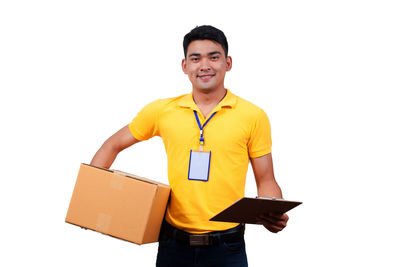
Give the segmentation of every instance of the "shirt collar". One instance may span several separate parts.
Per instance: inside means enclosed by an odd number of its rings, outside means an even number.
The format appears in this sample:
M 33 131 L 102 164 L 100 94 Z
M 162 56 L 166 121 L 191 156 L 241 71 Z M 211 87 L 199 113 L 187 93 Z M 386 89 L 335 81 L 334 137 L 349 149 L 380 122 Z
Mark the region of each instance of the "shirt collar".
M 222 108 L 227 107 L 232 108 L 236 105 L 237 101 L 237 96 L 232 93 L 227 89 L 227 93 L 224 98 L 220 101 L 215 110 L 216 111 L 221 109 Z M 198 108 L 193 99 L 193 93 L 185 95 L 177 102 L 178 106 L 189 108 L 193 110 L 198 110 Z

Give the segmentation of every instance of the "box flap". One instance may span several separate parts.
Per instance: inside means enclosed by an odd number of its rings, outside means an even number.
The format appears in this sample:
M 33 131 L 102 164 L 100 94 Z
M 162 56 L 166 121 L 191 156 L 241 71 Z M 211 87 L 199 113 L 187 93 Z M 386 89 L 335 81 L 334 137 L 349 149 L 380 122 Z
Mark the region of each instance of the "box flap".
M 169 185 L 156 181 L 149 179 L 133 174 L 118 170 L 112 169 L 108 169 L 99 167 L 84 163 L 81 163 L 81 165 L 90 166 L 88 167 L 98 168 L 98 169 L 113 173 L 135 179 L 145 182 L 160 186 L 169 188 Z
M 88 164 L 84 163 L 81 163 L 81 167 L 82 165 L 95 168 L 109 172 L 113 172 L 113 171 L 109 169 L 103 168 Z
M 117 170 L 112 170 L 112 172 L 118 175 L 120 175 L 135 179 L 145 182 L 150 183 L 156 185 L 160 185 L 169 187 L 169 186 L 159 182 L 139 176 L 125 172 Z

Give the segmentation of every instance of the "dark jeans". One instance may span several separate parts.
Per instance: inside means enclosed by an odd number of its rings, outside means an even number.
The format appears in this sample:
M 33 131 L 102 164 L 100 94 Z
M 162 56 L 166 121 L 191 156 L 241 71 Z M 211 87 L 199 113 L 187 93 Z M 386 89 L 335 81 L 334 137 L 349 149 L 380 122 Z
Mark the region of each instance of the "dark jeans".
M 215 245 L 207 246 L 191 246 L 188 244 L 171 238 L 162 233 L 161 232 L 160 236 L 156 266 L 161 267 L 209 266 L 222 267 L 244 267 L 248 266 L 247 261 L 244 238 L 240 240 L 232 242 L 221 242 Z

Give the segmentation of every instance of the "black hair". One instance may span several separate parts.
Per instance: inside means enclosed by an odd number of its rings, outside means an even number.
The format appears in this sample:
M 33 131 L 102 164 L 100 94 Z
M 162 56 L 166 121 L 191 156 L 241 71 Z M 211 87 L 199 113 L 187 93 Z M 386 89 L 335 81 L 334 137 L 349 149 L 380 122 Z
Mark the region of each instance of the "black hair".
M 192 41 L 201 40 L 209 40 L 214 41 L 220 44 L 222 47 L 225 53 L 225 57 L 227 57 L 228 53 L 228 43 L 225 34 L 220 30 L 212 26 L 208 25 L 205 25 L 201 26 L 197 26 L 184 36 L 184 38 L 183 43 L 184 55 L 186 59 L 187 49 L 189 45 Z

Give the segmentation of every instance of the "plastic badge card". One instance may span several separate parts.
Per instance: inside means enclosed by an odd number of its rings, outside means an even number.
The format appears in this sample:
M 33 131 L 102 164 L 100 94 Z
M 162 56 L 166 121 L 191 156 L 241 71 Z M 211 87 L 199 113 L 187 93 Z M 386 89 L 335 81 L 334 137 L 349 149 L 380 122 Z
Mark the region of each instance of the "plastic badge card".
M 190 153 L 189 170 L 188 175 L 188 179 L 191 180 L 208 181 L 210 165 L 211 151 L 195 151 L 191 150 Z

